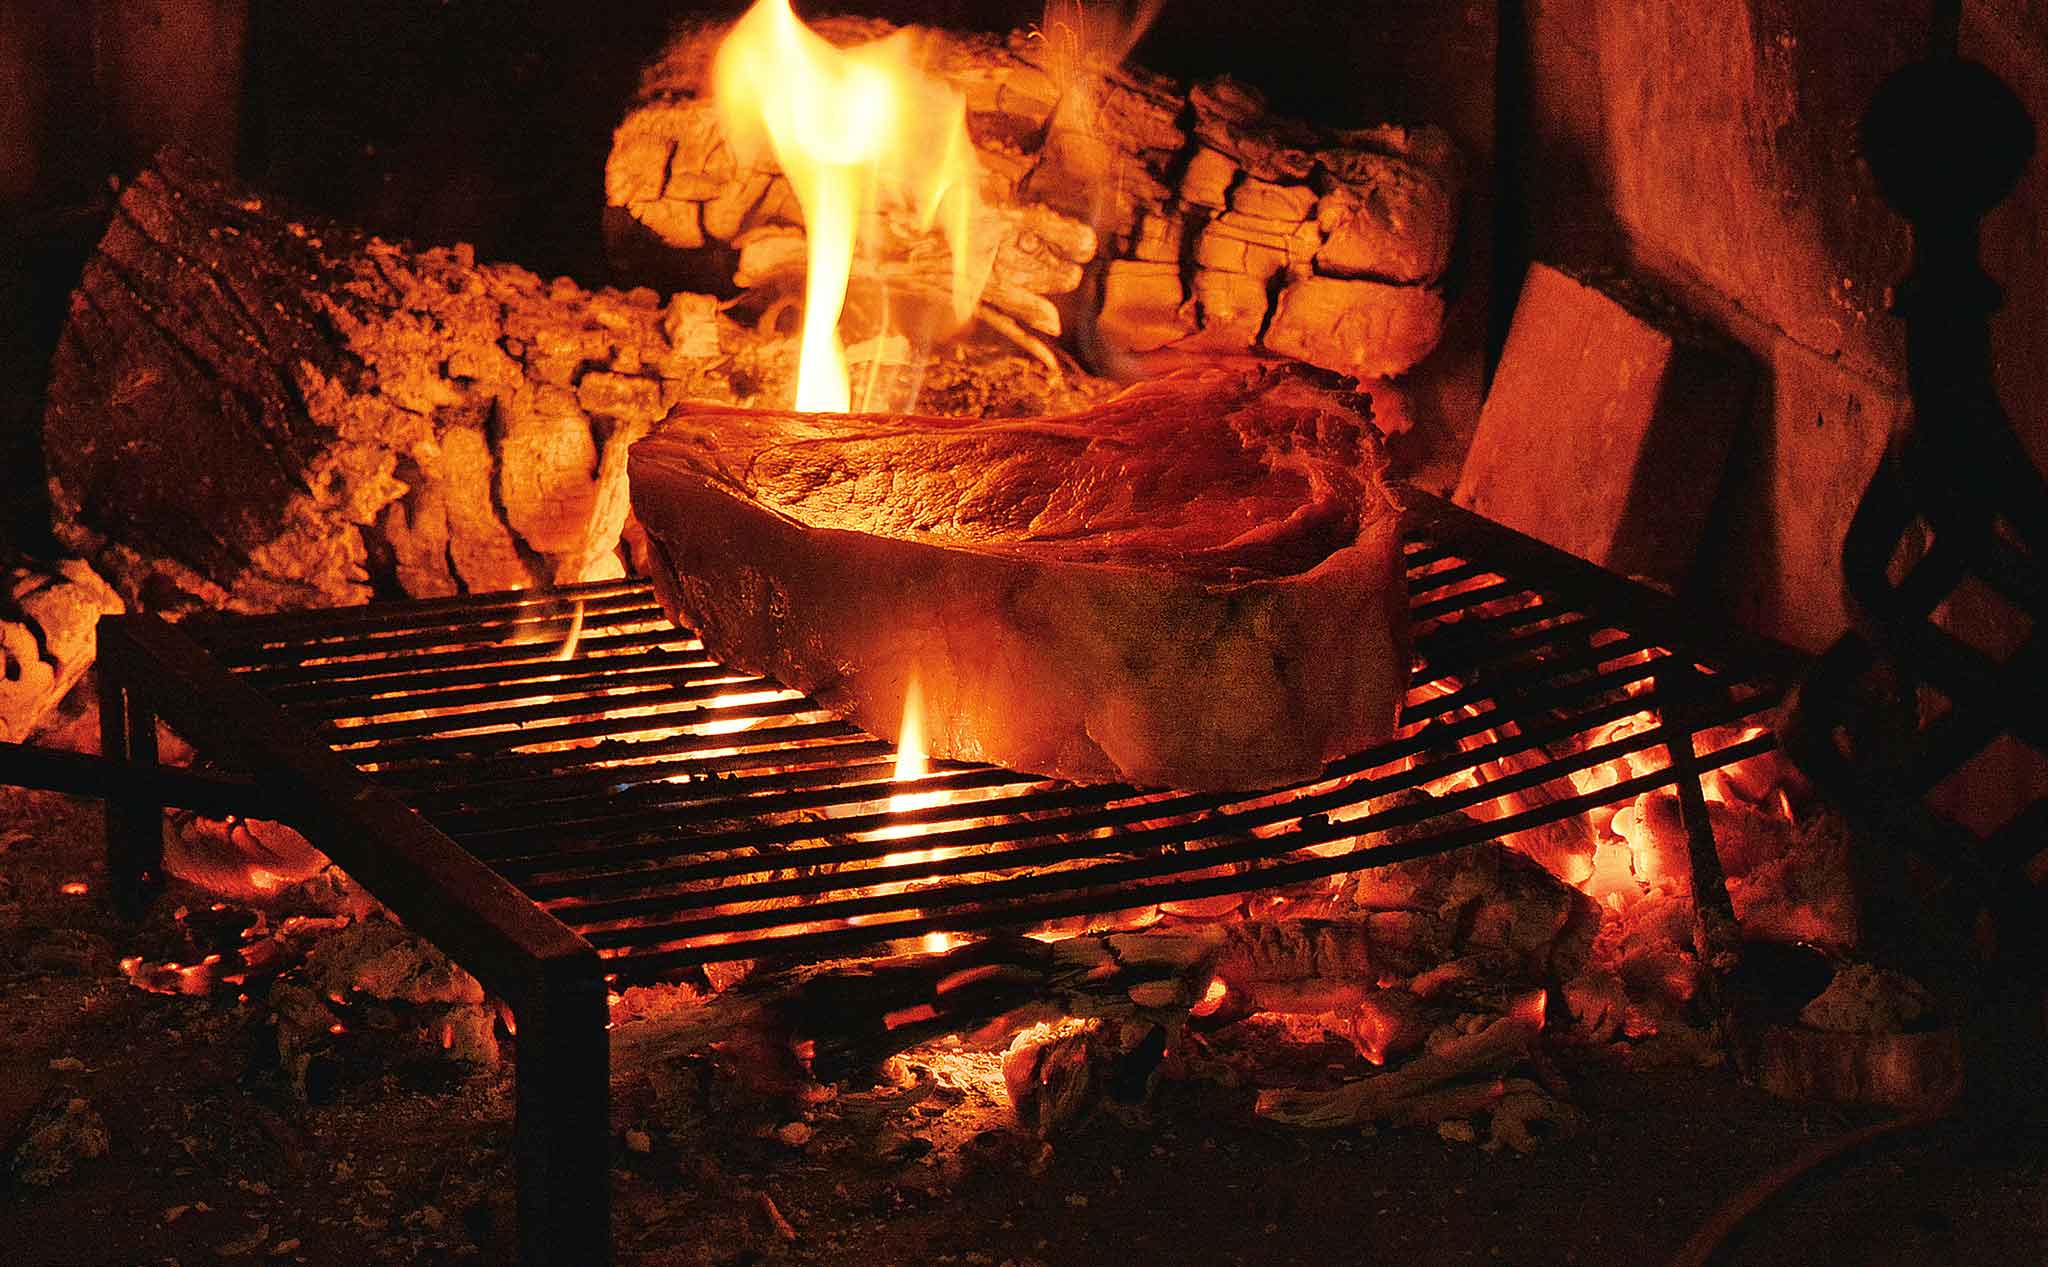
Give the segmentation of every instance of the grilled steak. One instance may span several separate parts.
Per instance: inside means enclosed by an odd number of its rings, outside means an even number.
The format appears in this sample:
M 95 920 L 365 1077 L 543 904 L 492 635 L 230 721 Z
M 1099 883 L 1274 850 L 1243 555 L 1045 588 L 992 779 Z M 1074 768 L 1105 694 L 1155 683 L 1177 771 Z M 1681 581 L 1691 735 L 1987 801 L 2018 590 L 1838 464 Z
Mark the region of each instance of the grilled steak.
M 919 680 L 929 752 L 1068 778 L 1207 789 L 1262 787 L 1317 774 L 1327 761 L 1389 736 L 1407 683 L 1406 603 L 1395 506 L 1380 480 L 1381 452 L 1362 398 L 1323 387 L 1295 367 L 1204 368 L 1145 383 L 1076 415 L 1011 421 L 802 414 L 683 404 L 630 452 L 632 506 L 652 545 L 650 565 L 665 607 L 727 662 L 783 680 L 883 736 L 895 735 L 911 678 Z

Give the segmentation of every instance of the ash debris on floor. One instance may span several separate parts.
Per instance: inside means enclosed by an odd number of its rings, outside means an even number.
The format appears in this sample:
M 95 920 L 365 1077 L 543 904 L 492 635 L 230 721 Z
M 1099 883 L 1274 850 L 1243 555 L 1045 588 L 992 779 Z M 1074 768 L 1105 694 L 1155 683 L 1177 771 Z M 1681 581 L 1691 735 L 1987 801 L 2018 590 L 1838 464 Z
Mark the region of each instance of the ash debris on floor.
M 1308 1132 L 1258 1117 L 1253 1081 L 1329 1079 L 1357 1062 L 1354 1049 L 1273 1023 L 1242 1023 L 1211 1037 L 1141 1104 L 1106 1104 L 1049 1141 L 1018 1126 L 1000 1056 L 927 1046 L 893 1059 L 875 1085 L 846 1084 L 797 1096 L 762 1093 L 695 1057 L 614 1060 L 612 1181 L 615 1260 L 624 1267 L 774 1263 L 1052 1267 L 1122 1260 L 1326 1264 L 1358 1261 L 1545 1264 L 1664 1263 L 1718 1206 L 1806 1147 L 1886 1117 L 1883 1111 L 1781 1103 L 1743 1085 L 1712 1049 L 1686 1037 L 1560 1051 L 1572 1122 L 1540 1122 L 1533 1153 L 1487 1146 L 1487 1120 Z M 235 902 L 177 884 L 131 925 L 108 906 L 96 803 L 0 788 L 0 1235 L 21 1267 L 226 1263 L 499 1263 L 513 1260 L 510 1064 L 489 1062 L 481 1039 L 517 1044 L 463 985 L 383 932 L 354 934 L 355 971 L 382 974 L 383 1004 L 321 997 L 301 968 L 270 978 L 291 957 L 292 920 L 336 919 L 347 885 L 298 884 Z M 2048 1261 L 2048 1164 L 2031 1134 L 1964 1115 L 1892 1138 L 1796 1185 L 1740 1228 L 1715 1261 L 1731 1264 L 2026 1262 Z M 89 748 L 90 720 L 75 711 L 42 742 Z M 281 958 L 247 957 L 251 924 L 270 930 Z M 206 973 L 162 976 L 172 963 Z

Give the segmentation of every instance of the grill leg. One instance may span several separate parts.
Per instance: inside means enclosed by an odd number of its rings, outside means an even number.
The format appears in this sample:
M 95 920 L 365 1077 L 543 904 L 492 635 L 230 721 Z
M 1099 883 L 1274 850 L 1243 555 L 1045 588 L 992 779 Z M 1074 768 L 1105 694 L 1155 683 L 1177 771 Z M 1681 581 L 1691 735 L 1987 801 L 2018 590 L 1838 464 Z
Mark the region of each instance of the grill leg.
M 603 979 L 595 974 L 547 984 L 518 1016 L 515 1146 L 522 1267 L 602 1267 L 610 1261 L 608 1172 L 610 1139 L 608 1014 Z
M 163 882 L 163 807 L 146 793 L 118 788 L 107 797 L 104 811 L 110 881 L 116 908 L 130 918 L 137 917 Z M 98 682 L 102 755 L 129 766 L 154 766 L 158 759 L 156 716 L 146 703 L 127 691 L 103 662 Z

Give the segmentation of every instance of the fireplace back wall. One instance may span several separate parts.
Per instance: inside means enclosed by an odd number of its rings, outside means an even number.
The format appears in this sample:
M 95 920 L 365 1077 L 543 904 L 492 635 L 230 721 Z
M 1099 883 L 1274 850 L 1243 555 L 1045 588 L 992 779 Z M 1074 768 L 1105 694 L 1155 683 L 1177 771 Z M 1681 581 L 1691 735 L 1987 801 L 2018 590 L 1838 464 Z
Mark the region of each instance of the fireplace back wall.
M 1842 538 L 1863 489 L 1907 409 L 1900 323 L 1886 313 L 1887 290 L 1906 270 L 1910 249 L 1904 225 L 1879 200 L 1856 155 L 1856 124 L 1881 81 L 1923 50 L 1931 4 L 1907 0 L 1845 6 L 1820 0 L 1718 0 L 1648 6 L 1621 0 L 1525 0 L 1501 118 L 1522 134 L 1508 185 L 1531 256 L 1576 263 L 1627 264 L 1673 286 L 1752 350 L 1763 380 L 1747 436 L 1740 441 L 1701 588 L 1745 625 L 1809 649 L 1824 648 L 1849 622 L 1838 573 Z M 2048 383 L 2040 372 L 2048 333 L 2048 166 L 2037 156 L 2015 194 L 1984 223 L 1984 264 L 2008 297 L 1993 326 L 1997 381 L 2007 411 L 2038 465 L 2048 466 Z M 2048 6 L 2023 0 L 1974 0 L 1964 5 L 1961 47 L 2015 87 L 2037 121 L 2048 120 Z M 1982 829 L 2048 791 L 2048 769 L 2022 746 L 2003 739 L 1941 792 L 1947 809 Z M 1990 600 L 1967 594 L 1948 614 L 1952 629 L 1988 644 L 2013 617 Z

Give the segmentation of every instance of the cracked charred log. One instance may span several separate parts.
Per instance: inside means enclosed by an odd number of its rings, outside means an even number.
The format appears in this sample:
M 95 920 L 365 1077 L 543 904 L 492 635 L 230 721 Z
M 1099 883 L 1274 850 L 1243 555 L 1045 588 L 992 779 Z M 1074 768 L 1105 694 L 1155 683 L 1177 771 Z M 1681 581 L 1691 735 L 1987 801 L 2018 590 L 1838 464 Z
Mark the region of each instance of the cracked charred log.
M 291 210 L 167 152 L 128 186 L 74 296 L 53 369 L 44 434 L 59 536 L 131 601 L 262 610 L 365 602 L 374 592 L 426 596 L 516 588 L 615 574 L 613 551 L 626 510 L 625 449 L 682 398 L 743 404 L 788 400 L 795 342 L 728 319 L 709 295 L 587 288 L 513 265 L 479 262 L 468 245 L 419 249 Z M 1084 376 L 1053 374 L 1024 354 L 975 345 L 925 374 L 925 400 L 941 412 L 1042 412 L 1094 398 L 1102 388 Z

